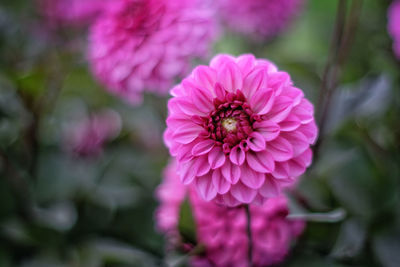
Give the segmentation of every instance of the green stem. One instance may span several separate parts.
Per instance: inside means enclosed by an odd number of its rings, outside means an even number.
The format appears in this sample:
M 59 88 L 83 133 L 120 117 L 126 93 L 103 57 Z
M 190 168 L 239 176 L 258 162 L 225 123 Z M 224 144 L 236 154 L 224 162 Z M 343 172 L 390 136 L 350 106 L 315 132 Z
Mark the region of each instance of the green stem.
M 319 97 L 317 104 L 316 113 L 318 117 L 318 122 L 320 137 L 313 149 L 314 151 L 314 158 L 317 158 L 319 153 L 320 147 L 324 140 L 324 133 L 326 122 L 328 117 L 333 95 L 339 83 L 341 74 L 342 68 L 346 61 L 352 44 L 354 40 L 356 30 L 361 12 L 363 0 L 353 0 L 348 18 L 348 22 L 346 24 L 346 0 L 340 0 L 338 6 L 338 12 L 334 36 L 332 40 L 331 55 L 326 66 Z

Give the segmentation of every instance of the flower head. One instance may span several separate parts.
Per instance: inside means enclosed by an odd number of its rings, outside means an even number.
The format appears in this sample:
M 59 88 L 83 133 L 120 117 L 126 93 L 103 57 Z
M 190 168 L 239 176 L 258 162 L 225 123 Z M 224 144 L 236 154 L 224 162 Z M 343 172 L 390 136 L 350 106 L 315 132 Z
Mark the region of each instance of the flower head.
M 215 31 L 215 26 L 212 9 L 196 0 L 179 0 L 175 1 L 161 0 L 115 0 L 91 28 L 90 39 L 90 59 L 93 72 L 98 79 L 107 86 L 109 91 L 123 98 L 133 104 L 141 103 L 142 93 L 146 90 L 160 94 L 166 94 L 176 78 L 187 73 L 192 59 L 205 56 L 213 39 Z
M 112 110 L 104 110 L 89 117 L 85 117 L 79 121 L 69 124 L 64 133 L 64 144 L 67 150 L 74 154 L 82 157 L 91 156 L 95 156 L 101 153 L 105 142 L 114 138 L 119 134 L 121 127 L 121 119 L 118 113 Z
M 167 239 L 176 245 L 179 233 L 178 224 L 180 207 L 187 195 L 192 210 L 196 228 L 197 242 L 205 246 L 205 256 L 198 256 L 192 259 L 192 266 L 243 267 L 248 265 L 248 239 L 246 230 L 247 222 L 244 206 L 231 208 L 218 205 L 212 202 L 207 202 L 200 198 L 192 186 L 185 186 L 180 183 L 175 168 L 176 163 L 172 162 L 168 167 L 163 182 L 157 190 L 157 194 L 160 201 L 160 205 L 156 212 L 156 219 L 158 227 L 162 232 L 167 233 Z M 305 225 L 304 221 L 286 219 L 289 211 L 286 200 L 283 196 L 269 199 L 261 206 L 251 206 L 250 211 L 252 220 L 251 227 L 253 239 L 253 260 L 254 266 L 268 266 L 282 262 L 288 253 L 292 242 L 303 232 Z
M 177 158 L 177 171 L 184 184 L 194 184 L 201 196 L 207 201 L 215 199 L 219 202 L 231 206 L 253 202 L 262 203 L 265 198 L 277 196 L 281 187 L 293 184 L 296 178 L 302 175 L 311 162 L 312 154 L 309 146 L 316 140 L 317 130 L 313 115 L 313 106 L 304 96 L 303 92 L 294 86 L 288 74 L 278 70 L 276 66 L 266 60 L 255 59 L 252 55 L 244 55 L 237 58 L 227 55 L 218 55 L 211 62 L 210 66 L 199 66 L 185 79 L 171 91 L 173 96 L 168 105 L 169 114 L 167 120 L 167 128 L 164 134 L 164 139 L 172 156 Z
M 398 59 L 399 58 L 400 60 L 400 2 L 399 0 L 395 0 L 391 5 L 388 12 L 388 21 L 389 19 L 388 26 L 388 30 L 393 39 L 394 43 L 393 44 L 393 49 Z
M 228 26 L 237 31 L 251 36 L 255 39 L 266 39 L 274 36 L 286 28 L 301 9 L 304 0 L 234 0 L 218 0 L 220 6 L 219 8 L 221 16 Z

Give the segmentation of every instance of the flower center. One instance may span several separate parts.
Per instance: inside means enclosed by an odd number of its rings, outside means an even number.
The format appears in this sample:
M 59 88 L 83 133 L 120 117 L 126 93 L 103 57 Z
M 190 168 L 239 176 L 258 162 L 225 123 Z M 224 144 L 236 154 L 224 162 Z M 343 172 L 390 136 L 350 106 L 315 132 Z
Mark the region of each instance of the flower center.
M 244 142 L 253 131 L 252 125 L 255 121 L 260 120 L 259 116 L 253 113 L 245 97 L 239 89 L 236 93 L 227 93 L 223 100 L 217 98 L 213 99 L 214 109 L 207 117 L 202 117 L 203 126 L 207 131 L 211 139 L 215 140 L 218 144 L 222 146 L 225 153 L 229 153 L 233 147 Z
M 222 120 L 222 125 L 226 130 L 228 132 L 232 132 L 236 130 L 237 122 L 238 121 L 231 117 L 227 118 L 226 118 Z

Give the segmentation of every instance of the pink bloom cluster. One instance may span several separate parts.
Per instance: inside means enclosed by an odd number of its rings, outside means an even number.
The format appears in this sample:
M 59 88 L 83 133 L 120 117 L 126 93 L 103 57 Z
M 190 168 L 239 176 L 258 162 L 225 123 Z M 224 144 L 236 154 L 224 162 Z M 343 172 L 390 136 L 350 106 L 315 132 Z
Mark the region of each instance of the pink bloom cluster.
M 184 184 L 194 184 L 202 198 L 208 201 L 215 199 L 219 203 L 230 206 L 234 206 L 244 203 L 262 203 L 265 199 L 279 195 L 281 187 L 292 185 L 311 163 L 312 153 L 309 146 L 316 141 L 317 129 L 313 115 L 313 106 L 304 96 L 303 92 L 294 86 L 288 74 L 278 70 L 276 66 L 267 60 L 256 59 L 251 55 L 244 55 L 236 58 L 228 55 L 218 55 L 211 61 L 210 66 L 198 66 L 193 72 L 171 91 L 173 97 L 168 104 L 167 128 L 164 137 L 165 143 L 169 147 L 171 155 L 177 159 L 177 171 Z
M 191 186 L 187 187 L 181 184 L 177 175 L 175 163 L 173 161 L 166 169 L 164 180 L 156 192 L 161 203 L 156 213 L 157 226 L 162 232 L 167 233 L 168 240 L 172 239 L 175 244 L 179 234 L 178 223 L 180 207 L 185 197 L 188 197 L 192 209 L 196 227 L 198 243 L 205 245 L 205 257 L 196 257 L 192 262 L 192 266 L 243 267 L 248 266 L 248 238 L 246 230 L 247 220 L 243 206 L 232 208 L 218 205 L 212 202 L 207 202 L 200 198 Z M 251 227 L 253 239 L 253 260 L 254 266 L 267 266 L 279 263 L 285 258 L 293 241 L 303 232 L 305 225 L 303 221 L 287 220 L 288 210 L 286 199 L 281 197 L 269 199 L 263 206 L 251 206 L 250 211 L 252 220 Z
M 110 110 L 104 110 L 89 117 L 85 117 L 79 121 L 69 124 L 64 133 L 64 145 L 68 151 L 76 155 L 84 157 L 87 156 L 95 156 L 101 153 L 105 142 L 114 138 L 119 134 L 121 127 L 121 118 L 117 112 Z
M 393 39 L 394 43 L 393 44 L 393 49 L 398 59 L 399 58 L 400 60 L 400 2 L 399 0 L 395 0 L 390 7 L 388 13 L 388 17 L 389 21 L 388 26 L 388 30 Z
M 220 4 L 219 9 L 221 16 L 228 26 L 236 31 L 252 36 L 255 39 L 266 39 L 274 36 L 286 28 L 288 25 L 301 10 L 304 0 L 222 0 L 218 0 L 219 4 Z
M 87 24 L 91 22 L 101 13 L 105 6 L 105 3 L 111 0 L 38 0 L 41 13 L 45 16 L 50 23 L 57 26 L 62 25 L 75 25 L 79 26 L 83 24 Z
M 115 0 L 91 28 L 90 39 L 90 59 L 93 72 L 101 82 L 105 84 L 112 93 L 120 96 L 132 104 L 136 104 L 142 102 L 142 94 L 144 90 L 160 94 L 166 94 L 173 83 L 175 78 L 180 77 L 187 73 L 192 59 L 206 56 L 214 36 L 216 27 L 213 12 L 203 1 L 193 0 Z

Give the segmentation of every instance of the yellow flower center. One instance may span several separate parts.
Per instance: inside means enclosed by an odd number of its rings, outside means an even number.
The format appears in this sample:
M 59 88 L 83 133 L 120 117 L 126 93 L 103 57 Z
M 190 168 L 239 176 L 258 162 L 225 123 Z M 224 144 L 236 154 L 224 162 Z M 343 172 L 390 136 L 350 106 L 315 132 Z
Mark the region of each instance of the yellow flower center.
M 237 121 L 233 118 L 226 118 L 222 120 L 222 126 L 229 132 L 235 131 L 236 129 Z

